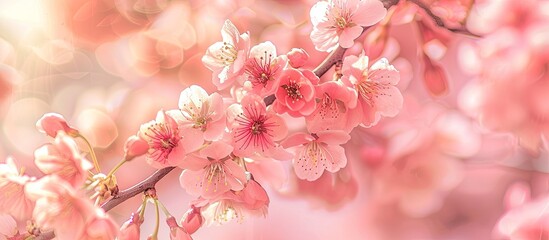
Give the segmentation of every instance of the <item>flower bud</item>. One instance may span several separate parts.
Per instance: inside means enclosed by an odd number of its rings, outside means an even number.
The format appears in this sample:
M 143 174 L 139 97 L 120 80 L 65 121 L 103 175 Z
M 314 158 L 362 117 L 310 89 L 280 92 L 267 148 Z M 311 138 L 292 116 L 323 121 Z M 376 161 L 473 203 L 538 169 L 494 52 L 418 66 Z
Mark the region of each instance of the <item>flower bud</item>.
M 139 240 L 140 238 L 140 226 L 143 222 L 143 219 L 140 218 L 138 213 L 132 213 L 132 217 L 121 226 L 120 231 L 118 235 L 118 240 Z
M 190 210 L 187 211 L 184 216 L 181 222 L 182 227 L 190 234 L 192 234 L 198 230 L 202 225 L 204 221 L 204 219 L 202 215 L 201 216 L 200 208 L 198 208 L 193 205 Z
M 167 223 L 170 228 L 170 240 L 192 240 L 192 239 L 189 233 L 183 228 L 178 225 L 174 217 L 173 216 L 169 216 L 166 220 Z
M 136 157 L 146 154 L 148 151 L 149 147 L 148 143 L 144 140 L 135 135 L 131 135 L 126 141 L 124 146 L 125 156 L 125 160 L 128 161 Z
M 424 63 L 424 82 L 430 94 L 434 96 L 442 96 L 448 92 L 448 81 L 443 69 L 439 64 L 432 62 L 428 56 L 424 55 L 423 59 Z
M 293 48 L 287 55 L 289 62 L 289 63 L 292 67 L 297 68 L 302 67 L 307 61 L 309 57 L 308 53 L 304 52 L 306 51 L 300 48 Z
M 37 121 L 36 126 L 39 131 L 45 133 L 49 136 L 55 138 L 58 132 L 62 131 L 66 132 L 69 136 L 74 137 L 78 136 L 79 132 L 77 129 L 70 127 L 62 115 L 55 113 L 46 113 Z

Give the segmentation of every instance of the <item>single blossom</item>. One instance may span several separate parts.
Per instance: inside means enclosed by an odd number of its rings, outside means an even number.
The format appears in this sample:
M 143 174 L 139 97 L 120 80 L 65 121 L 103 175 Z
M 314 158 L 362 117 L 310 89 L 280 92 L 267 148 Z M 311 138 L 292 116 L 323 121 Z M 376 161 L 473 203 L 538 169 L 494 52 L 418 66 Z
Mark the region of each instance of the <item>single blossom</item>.
M 214 223 L 223 224 L 235 219 L 239 222 L 241 222 L 246 218 L 252 216 L 261 216 L 265 217 L 267 213 L 269 204 L 270 201 L 266 192 L 258 183 L 251 179 L 242 191 L 230 191 L 213 199 L 199 199 L 194 204 L 200 207 L 202 216 L 204 216 L 207 225 L 210 225 Z
M 34 154 L 36 166 L 44 173 L 49 175 L 53 174 L 58 176 L 76 188 L 81 187 L 88 177 L 88 171 L 94 168 L 92 164 L 82 156 L 77 146 L 76 142 L 62 131 L 59 131 L 53 144 L 46 144 L 36 150 Z
M 231 85 L 243 72 L 248 53 L 250 46 L 250 41 L 248 33 L 240 34 L 238 30 L 230 20 L 226 20 L 221 31 L 222 38 L 222 42 L 216 42 L 207 49 L 206 53 L 202 59 L 207 68 L 213 71 L 212 81 L 218 89 L 224 89 Z
M 224 132 L 225 126 L 225 118 L 223 99 L 221 95 L 217 93 L 208 94 L 204 89 L 197 85 L 193 85 L 183 90 L 179 99 L 179 110 L 173 110 L 169 112 L 179 124 L 181 131 L 188 132 L 193 132 L 192 135 L 199 137 L 193 140 L 199 142 L 206 140 L 211 141 L 216 140 L 220 138 Z
M 315 85 L 319 83 L 319 79 L 311 70 L 298 70 L 289 68 L 283 71 L 280 77 L 280 81 L 279 86 L 275 93 L 276 99 L 272 106 L 276 113 L 288 113 L 292 116 L 297 117 L 310 115 L 315 109 Z
M 357 56 L 349 56 L 344 59 L 342 70 L 343 75 L 342 80 L 344 84 L 355 89 L 358 94 L 358 101 L 355 110 L 359 112 L 362 117 L 361 123 L 367 127 L 373 126 L 380 120 L 381 116 L 392 117 L 396 116 L 402 107 L 403 99 L 402 95 L 396 85 L 400 79 L 399 72 L 383 58 L 375 62 L 372 66 L 368 67 L 368 57 L 363 55 Z
M 274 157 L 272 158 L 283 160 L 289 158 L 288 154 L 281 149 L 275 142 L 283 139 L 287 134 L 287 128 L 283 119 L 272 112 L 267 110 L 264 102 L 262 98 L 254 94 L 249 94 L 244 96 L 240 104 L 234 104 L 229 107 L 228 112 L 227 122 L 231 132 L 232 144 L 234 147 L 234 152 L 237 156 L 246 157 L 252 156 L 257 153 L 262 155 Z
M 349 134 L 348 134 L 343 131 L 330 130 L 328 131 L 321 131 L 313 134 L 297 133 L 290 136 L 281 143 L 286 148 L 295 147 L 295 156 L 293 162 L 294 170 L 298 178 L 313 181 L 319 178 L 325 170 L 332 172 L 336 172 L 347 165 L 347 159 L 344 148 L 339 145 L 346 143 L 350 138 Z
M 21 221 L 31 219 L 33 210 L 36 203 L 25 194 L 25 189 L 27 188 L 27 184 L 35 179 L 22 174 L 20 174 L 12 158 L 7 158 L 6 163 L 0 164 L 0 191 L 3 195 L 0 199 L 0 212 L 9 214 L 17 220 Z
M 139 137 L 148 142 L 149 148 L 146 160 L 148 164 L 156 168 L 161 168 L 169 166 L 175 166 L 181 163 L 182 160 L 186 153 L 194 151 L 202 145 L 202 142 L 196 141 L 197 136 L 193 135 L 195 131 L 190 131 L 183 133 L 179 128 L 175 119 L 162 110 L 159 111 L 155 120 L 145 124 L 141 125 L 138 135 Z
M 312 114 L 306 117 L 307 129 L 312 133 L 324 130 L 342 130 L 346 132 L 351 132 L 351 130 L 359 124 L 361 117 L 356 111 L 351 111 L 352 108 L 356 107 L 357 101 L 357 92 L 352 88 L 345 85 L 340 81 L 329 81 L 316 86 L 316 98 L 317 98 L 315 110 Z
M 37 121 L 36 126 L 39 131 L 45 133 L 51 137 L 55 137 L 59 131 L 63 131 L 70 136 L 74 137 L 80 134 L 78 130 L 68 125 L 67 121 L 65 120 L 63 116 L 57 113 L 46 113 Z
M 230 155 L 233 150 L 232 146 L 222 141 L 217 141 L 212 143 L 203 149 L 197 154 L 188 155 L 180 166 L 185 169 L 180 176 L 180 183 L 191 195 L 200 196 L 204 198 L 210 199 L 220 195 L 230 190 L 242 190 L 246 181 L 246 175 L 243 168 L 234 161 Z
M 88 225 L 95 217 L 97 209 L 89 199 L 73 188 L 66 182 L 55 175 L 48 175 L 40 179 L 27 185 L 25 192 L 31 199 L 36 201 L 36 205 L 33 212 L 33 218 L 41 229 L 53 229 L 57 238 L 62 239 L 78 239 L 86 233 Z
M 359 37 L 363 31 L 363 27 L 374 25 L 385 17 L 387 11 L 384 7 L 382 2 L 378 0 L 329 0 L 327 1 L 319 1 L 313 6 L 310 12 L 311 21 L 313 25 L 313 30 L 310 36 L 317 50 L 329 52 L 335 49 L 339 45 L 344 48 L 350 48 L 353 44 L 355 39 Z
M 281 56 L 277 56 L 276 49 L 273 43 L 268 41 L 254 46 L 250 51 L 250 57 L 246 63 L 245 68 L 246 77 L 244 84 L 245 88 L 258 95 L 264 97 L 273 93 L 274 93 L 278 85 L 278 81 L 283 69 L 285 66 L 287 61 Z

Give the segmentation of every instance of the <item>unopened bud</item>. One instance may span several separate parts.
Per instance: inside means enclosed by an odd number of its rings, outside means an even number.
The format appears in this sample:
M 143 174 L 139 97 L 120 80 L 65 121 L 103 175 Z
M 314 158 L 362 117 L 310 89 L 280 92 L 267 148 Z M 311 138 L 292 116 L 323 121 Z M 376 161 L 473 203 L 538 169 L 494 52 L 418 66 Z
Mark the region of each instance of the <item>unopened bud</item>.
M 293 48 L 287 55 L 289 62 L 289 63 L 292 67 L 297 68 L 302 67 L 307 61 L 309 57 L 308 53 L 304 50 L 300 48 Z
M 135 135 L 131 135 L 126 141 L 124 146 L 125 156 L 125 160 L 128 161 L 136 157 L 143 155 L 147 153 L 149 149 L 149 146 L 147 142 L 139 137 Z
M 442 96 L 448 92 L 448 81 L 443 69 L 439 64 L 432 62 L 428 56 L 424 55 L 423 59 L 424 61 L 424 82 L 427 88 L 431 95 L 436 96 Z
M 78 130 L 73 128 L 69 126 L 67 122 L 62 115 L 55 113 L 46 113 L 37 121 L 36 126 L 39 131 L 45 133 L 49 136 L 55 138 L 59 131 L 63 131 L 69 135 L 69 136 L 74 137 L 78 136 L 79 132 Z
M 198 230 L 202 225 L 204 221 L 204 219 L 202 215 L 201 216 L 200 208 L 194 207 L 196 206 L 191 206 L 191 209 L 187 211 L 182 219 L 181 224 L 181 225 L 185 230 L 187 233 L 192 234 Z

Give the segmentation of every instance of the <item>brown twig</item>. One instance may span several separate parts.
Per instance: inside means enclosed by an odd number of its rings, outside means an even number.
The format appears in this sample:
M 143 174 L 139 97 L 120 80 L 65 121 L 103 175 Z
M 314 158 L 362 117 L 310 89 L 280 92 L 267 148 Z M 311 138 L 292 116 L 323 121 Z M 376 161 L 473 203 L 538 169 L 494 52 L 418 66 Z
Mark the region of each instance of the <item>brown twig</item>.
M 428 5 L 427 5 L 420 0 L 407 0 L 413 3 L 425 11 L 426 14 L 433 19 L 434 23 L 440 27 L 452 32 L 456 33 L 470 36 L 475 37 L 482 37 L 478 35 L 471 32 L 464 28 L 452 28 L 447 26 L 441 18 L 432 12 Z
M 121 191 L 116 195 L 101 206 L 106 212 L 128 199 L 146 191 L 147 189 L 154 188 L 157 182 L 159 181 L 176 167 L 166 167 L 155 172 L 150 176 L 144 180 L 137 184 L 125 190 Z

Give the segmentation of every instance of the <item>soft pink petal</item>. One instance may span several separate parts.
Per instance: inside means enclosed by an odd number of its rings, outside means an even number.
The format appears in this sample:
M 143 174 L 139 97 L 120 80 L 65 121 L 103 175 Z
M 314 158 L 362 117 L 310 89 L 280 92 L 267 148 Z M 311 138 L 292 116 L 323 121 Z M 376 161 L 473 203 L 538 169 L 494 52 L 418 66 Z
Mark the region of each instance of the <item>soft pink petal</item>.
M 315 47 L 318 51 L 329 52 L 330 52 L 336 49 L 338 45 L 339 37 L 336 31 L 334 30 L 329 30 L 329 26 L 328 26 L 324 29 L 322 29 L 314 28 L 310 35 L 310 37 Z
M 368 73 L 368 79 L 384 84 L 388 84 L 395 85 L 399 82 L 400 78 L 400 76 L 399 72 L 395 69 L 393 65 L 390 65 L 387 59 L 383 58 L 374 63 L 371 67 Z
M 275 141 L 279 141 L 283 139 L 287 136 L 288 132 L 288 129 L 285 122 L 280 116 L 276 115 L 269 115 L 269 119 L 265 122 L 271 124 L 275 127 L 272 127 L 272 131 L 270 132 L 272 135 L 272 139 Z
M 325 161 L 319 159 L 322 153 L 318 147 L 317 150 L 319 151 L 313 152 L 309 151 L 309 149 L 307 148 L 308 144 L 299 148 L 296 153 L 293 164 L 295 173 L 298 178 L 310 181 L 313 181 L 317 179 L 323 174 Z M 311 156 L 314 156 L 318 157 L 316 161 L 313 160 Z
M 362 0 L 359 5 L 356 11 L 352 17 L 352 22 L 361 26 L 369 26 L 373 25 L 382 20 L 385 16 L 387 12 L 381 1 L 377 0 Z
M 388 85 L 378 91 L 378 96 L 380 96 L 376 98 L 375 107 L 381 115 L 389 117 L 393 117 L 397 115 L 402 107 L 403 101 L 403 97 L 399 90 L 395 86 Z
M 244 184 L 246 181 L 246 175 L 243 168 L 241 167 L 233 161 L 232 160 L 228 160 L 224 162 L 224 168 L 227 172 L 226 171 L 227 177 L 227 181 L 230 185 L 230 189 L 236 191 L 241 190 L 244 188 Z
M 233 151 L 233 147 L 230 145 L 222 141 L 215 141 L 217 142 L 213 142 L 208 146 L 199 152 L 204 157 L 209 157 L 213 159 L 221 159 L 226 157 Z
M 200 129 L 192 128 L 183 129 L 185 130 L 181 132 L 182 137 L 178 144 L 178 145 L 182 145 L 184 147 L 185 153 L 189 153 L 193 152 L 197 150 L 201 147 L 204 142 L 204 137 L 202 132 Z
M 203 134 L 204 134 L 204 139 L 207 141 L 212 141 L 217 140 L 222 137 L 223 134 L 226 126 L 225 121 L 224 119 L 220 119 L 217 121 L 211 122 L 206 129 Z
M 354 26 L 349 28 L 345 28 L 341 33 L 339 37 L 339 43 L 341 47 L 345 48 L 349 48 L 353 46 L 354 42 L 355 39 L 359 37 L 363 30 L 363 28 L 359 26 Z
M 337 130 L 328 130 L 326 131 L 321 131 L 316 133 L 318 137 L 318 142 L 323 142 L 329 145 L 339 145 L 344 144 L 348 141 L 350 140 L 350 135 L 347 133 L 343 131 Z
M 310 13 L 310 17 L 312 25 L 315 26 L 319 24 L 320 22 L 324 22 L 328 20 L 326 16 L 328 7 L 329 7 L 329 2 L 327 1 L 319 1 L 311 8 Z
M 299 111 L 300 115 L 305 116 L 307 116 L 314 112 L 316 108 L 316 103 L 313 101 L 308 101 L 310 102 L 306 102 L 306 103 Z
M 202 191 L 202 183 L 203 179 L 204 171 L 197 171 L 183 170 L 179 178 L 180 184 L 187 192 L 188 193 L 194 196 L 200 196 Z
M 347 158 L 345 154 L 345 150 L 343 147 L 335 145 L 327 145 L 329 146 L 325 146 L 326 154 L 326 170 L 330 172 L 336 172 L 343 168 L 347 165 Z
M 210 162 L 206 159 L 202 157 L 197 156 L 193 154 L 189 154 L 191 155 L 187 155 L 179 166 L 180 168 L 187 169 L 194 171 L 197 171 L 202 169 L 210 164 Z
M 300 132 L 299 133 L 295 133 L 290 136 L 280 143 L 285 148 L 293 147 L 296 146 L 301 145 L 305 143 L 307 143 L 315 139 L 309 134 L 308 134 Z
M 266 42 L 261 43 L 251 48 L 250 53 L 250 58 L 255 58 L 259 60 L 260 58 L 264 58 L 269 56 L 273 58 L 277 57 L 276 53 L 276 49 L 275 45 L 271 42 L 270 41 L 266 41 Z
M 235 44 L 238 43 L 239 36 L 240 34 L 238 30 L 234 24 L 229 20 L 227 19 L 224 23 L 224 24 L 221 30 L 221 34 L 224 42 L 227 42 L 233 45 L 237 45 Z

